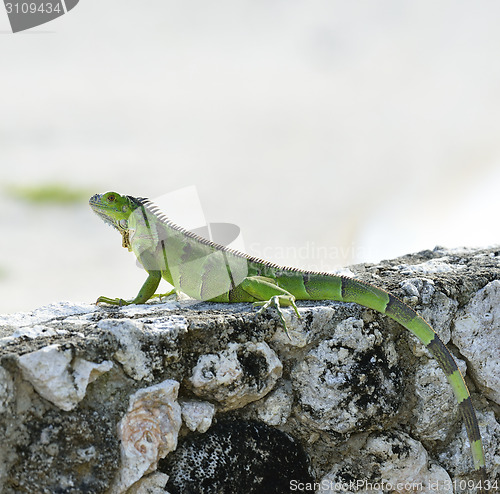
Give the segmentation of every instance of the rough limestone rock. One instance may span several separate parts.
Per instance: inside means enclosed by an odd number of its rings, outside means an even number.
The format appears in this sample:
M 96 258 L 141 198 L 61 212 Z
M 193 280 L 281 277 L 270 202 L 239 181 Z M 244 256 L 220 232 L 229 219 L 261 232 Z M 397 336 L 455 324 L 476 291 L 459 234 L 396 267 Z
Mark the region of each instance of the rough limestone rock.
M 282 364 L 276 355 L 265 342 L 254 343 L 250 342 L 245 344 L 229 343 L 228 348 L 218 354 L 210 354 L 201 356 L 192 371 L 192 375 L 188 380 L 192 392 L 201 398 L 215 400 L 221 410 L 227 411 L 233 409 L 241 408 L 248 403 L 255 401 L 265 396 L 269 391 L 273 389 L 277 381 L 282 376 Z M 248 378 L 253 375 L 253 379 Z
M 453 493 L 451 478 L 443 468 L 430 462 L 427 453 L 421 443 L 413 439 L 407 434 L 398 431 L 386 434 L 374 434 L 370 435 L 359 451 L 359 455 L 354 462 L 349 458 L 335 466 L 320 482 L 324 492 L 332 493 L 342 491 L 346 492 L 377 493 L 392 492 L 409 492 L 416 491 L 426 493 L 438 492 L 443 493 Z M 351 479 L 345 477 L 348 470 Z
M 455 324 L 455 330 L 453 336 L 453 342 L 460 350 L 463 355 L 472 362 L 471 367 L 471 372 L 482 386 L 486 396 L 500 405 L 500 336 L 499 332 L 500 320 L 500 280 L 494 280 L 478 291 L 470 301 L 460 312 Z
M 111 494 L 207 493 L 336 492 L 474 492 L 466 481 L 474 477 L 468 439 L 449 384 L 427 350 L 408 331 L 386 317 L 356 305 L 331 302 L 299 302 L 300 319 L 289 309 L 284 309 L 290 337 L 281 328 L 275 310 L 256 316 L 250 305 L 155 301 L 142 306 L 114 307 L 60 302 L 23 314 L 0 315 L 0 494 L 106 493 Z M 450 251 L 438 248 L 374 265 L 350 266 L 353 275 L 390 291 L 420 312 L 433 326 L 455 356 L 471 391 L 485 447 L 488 479 L 493 482 L 500 477 L 499 373 L 500 311 L 500 249 Z

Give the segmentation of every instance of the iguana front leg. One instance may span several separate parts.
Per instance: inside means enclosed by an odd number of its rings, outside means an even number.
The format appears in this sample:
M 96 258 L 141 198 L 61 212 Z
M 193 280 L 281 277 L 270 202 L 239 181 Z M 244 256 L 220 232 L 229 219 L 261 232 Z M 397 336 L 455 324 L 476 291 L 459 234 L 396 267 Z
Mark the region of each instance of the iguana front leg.
M 288 291 L 278 286 L 274 279 L 260 276 L 252 276 L 244 279 L 239 287 L 259 301 L 254 302 L 254 306 L 263 306 L 258 310 L 257 315 L 260 314 L 271 306 L 277 309 L 279 317 L 287 335 L 289 336 L 287 327 L 283 312 L 281 309 L 282 306 L 291 306 L 299 319 L 301 317 L 295 302 L 295 297 Z
M 96 304 L 101 303 L 105 303 L 113 305 L 118 305 L 120 306 L 132 304 L 143 304 L 153 296 L 160 282 L 161 278 L 161 271 L 150 271 L 148 277 L 141 288 L 135 299 L 129 301 L 119 298 L 110 298 L 101 296 L 97 299 Z

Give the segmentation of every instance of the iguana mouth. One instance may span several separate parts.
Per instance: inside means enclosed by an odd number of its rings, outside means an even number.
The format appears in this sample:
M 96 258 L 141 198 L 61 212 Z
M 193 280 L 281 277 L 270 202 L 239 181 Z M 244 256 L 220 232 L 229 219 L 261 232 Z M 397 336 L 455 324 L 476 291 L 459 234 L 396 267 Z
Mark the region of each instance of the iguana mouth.
M 89 204 L 92 208 L 97 207 L 101 207 L 101 204 L 102 194 L 94 194 L 89 200 Z
M 96 194 L 89 199 L 89 204 L 94 213 L 100 217 L 104 222 L 112 226 L 119 231 L 121 231 L 117 224 L 110 218 L 110 216 L 105 213 L 105 211 L 111 209 L 103 205 L 101 201 L 102 197 L 102 194 Z
M 121 232 L 121 230 L 118 226 L 109 216 L 102 212 L 98 210 L 93 208 L 93 211 L 106 223 L 112 226 L 116 229 Z M 106 209 L 104 208 L 103 208 L 101 209 Z

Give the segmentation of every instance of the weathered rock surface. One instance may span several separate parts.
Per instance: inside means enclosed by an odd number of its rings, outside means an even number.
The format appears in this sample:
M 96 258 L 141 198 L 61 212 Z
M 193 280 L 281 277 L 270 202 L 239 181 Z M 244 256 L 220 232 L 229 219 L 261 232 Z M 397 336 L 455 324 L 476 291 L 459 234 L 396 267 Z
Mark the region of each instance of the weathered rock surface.
M 229 305 L 187 302 L 160 302 L 119 308 L 61 302 L 24 314 L 0 315 L 0 493 L 158 493 L 289 492 L 311 492 L 315 488 L 320 492 L 387 492 L 387 484 L 402 492 L 473 492 L 465 481 L 474 476 L 467 436 L 449 384 L 427 351 L 409 332 L 388 318 L 356 305 L 331 302 L 299 302 L 300 320 L 286 308 L 290 339 L 283 331 L 273 310 L 256 317 L 249 304 Z M 353 275 L 389 290 L 419 311 L 434 327 L 455 355 L 472 394 L 485 447 L 488 480 L 495 481 L 500 475 L 500 312 L 500 249 L 446 251 L 437 249 L 373 265 L 351 266 Z

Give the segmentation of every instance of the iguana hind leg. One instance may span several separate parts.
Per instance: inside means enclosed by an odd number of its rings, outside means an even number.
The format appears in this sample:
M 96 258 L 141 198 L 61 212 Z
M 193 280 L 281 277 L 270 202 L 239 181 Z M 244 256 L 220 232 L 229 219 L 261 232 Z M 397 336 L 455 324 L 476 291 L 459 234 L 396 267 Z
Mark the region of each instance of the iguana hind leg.
M 277 285 L 274 279 L 258 276 L 244 278 L 240 286 L 243 290 L 258 300 L 252 305 L 257 306 L 262 306 L 257 312 L 257 316 L 270 307 L 274 307 L 277 311 L 278 315 L 287 335 L 289 336 L 287 325 L 281 307 L 287 306 L 291 306 L 299 319 L 300 317 L 295 301 L 295 297 L 291 293 Z
M 177 296 L 176 297 L 176 300 L 179 300 L 179 297 L 181 292 L 175 288 L 174 288 L 168 292 L 161 294 L 155 294 L 150 297 L 151 299 L 155 298 L 159 298 L 161 302 L 163 298 L 167 298 L 173 295 Z

